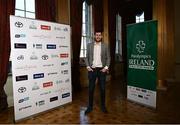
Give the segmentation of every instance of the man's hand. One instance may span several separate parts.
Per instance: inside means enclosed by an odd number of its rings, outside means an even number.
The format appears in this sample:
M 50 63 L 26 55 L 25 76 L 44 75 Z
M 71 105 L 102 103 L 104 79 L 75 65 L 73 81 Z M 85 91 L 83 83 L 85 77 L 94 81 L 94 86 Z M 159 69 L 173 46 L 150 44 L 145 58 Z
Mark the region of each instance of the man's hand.
M 108 72 L 108 69 L 104 68 L 100 71 L 103 72 L 105 72 L 103 73 Z
M 93 71 L 94 70 L 90 67 L 87 67 L 88 72 L 89 71 Z

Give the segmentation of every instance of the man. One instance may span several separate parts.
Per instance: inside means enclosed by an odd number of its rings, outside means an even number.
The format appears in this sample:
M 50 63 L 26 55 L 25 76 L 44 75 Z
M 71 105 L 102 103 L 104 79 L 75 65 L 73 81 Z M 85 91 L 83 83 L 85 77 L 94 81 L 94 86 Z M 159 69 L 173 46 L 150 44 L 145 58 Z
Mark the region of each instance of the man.
M 102 32 L 96 32 L 95 35 L 95 42 L 89 43 L 87 47 L 86 63 L 87 68 L 88 72 L 89 86 L 89 103 L 87 108 L 85 112 L 85 114 L 86 114 L 90 113 L 93 109 L 93 102 L 94 90 L 95 86 L 96 78 L 98 78 L 98 81 L 100 86 L 101 104 L 101 110 L 105 113 L 107 113 L 107 110 L 105 104 L 105 89 L 106 75 L 108 71 L 110 63 L 110 57 L 109 50 L 106 44 L 102 42 Z

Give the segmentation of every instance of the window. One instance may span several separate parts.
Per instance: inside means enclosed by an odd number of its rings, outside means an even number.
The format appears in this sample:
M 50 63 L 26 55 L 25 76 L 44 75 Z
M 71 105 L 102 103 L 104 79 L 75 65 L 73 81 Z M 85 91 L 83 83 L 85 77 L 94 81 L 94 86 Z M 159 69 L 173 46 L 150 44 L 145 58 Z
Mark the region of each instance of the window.
M 81 44 L 80 57 L 82 58 L 86 57 L 86 52 L 87 50 L 86 51 L 87 47 L 87 43 L 91 42 L 93 38 L 92 27 L 92 6 L 87 4 L 86 2 L 83 2 L 82 18 L 82 31 Z
M 18 16 L 30 18 L 35 18 L 35 0 L 16 0 L 15 11 L 15 15 Z
M 121 22 L 121 17 L 118 13 L 118 15 L 116 15 L 116 41 L 115 56 L 115 60 L 118 62 L 122 61 L 122 46 L 121 31 L 121 27 L 122 29 Z
M 136 23 L 143 22 L 144 22 L 144 12 L 143 12 L 140 14 L 136 15 Z

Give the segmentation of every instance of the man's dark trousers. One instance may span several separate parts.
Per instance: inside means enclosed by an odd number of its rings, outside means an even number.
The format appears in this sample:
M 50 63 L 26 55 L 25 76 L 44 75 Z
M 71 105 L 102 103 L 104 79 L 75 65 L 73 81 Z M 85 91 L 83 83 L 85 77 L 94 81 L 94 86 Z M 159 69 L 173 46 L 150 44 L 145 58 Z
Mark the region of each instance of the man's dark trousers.
M 93 101 L 94 93 L 96 78 L 98 78 L 99 85 L 100 89 L 101 101 L 101 106 L 102 110 L 105 109 L 105 87 L 106 77 L 106 73 L 101 71 L 103 69 L 101 68 L 93 68 L 92 67 L 93 71 L 89 71 L 88 73 L 89 83 L 89 104 L 88 108 L 93 109 Z

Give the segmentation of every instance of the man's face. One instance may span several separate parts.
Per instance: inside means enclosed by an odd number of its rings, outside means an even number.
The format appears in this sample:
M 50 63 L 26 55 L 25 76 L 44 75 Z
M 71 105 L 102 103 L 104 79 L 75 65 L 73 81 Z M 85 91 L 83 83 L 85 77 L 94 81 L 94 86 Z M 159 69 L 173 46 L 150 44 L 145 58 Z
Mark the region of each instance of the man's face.
M 101 42 L 102 38 L 102 33 L 100 32 L 96 32 L 95 35 L 95 41 L 97 42 Z

